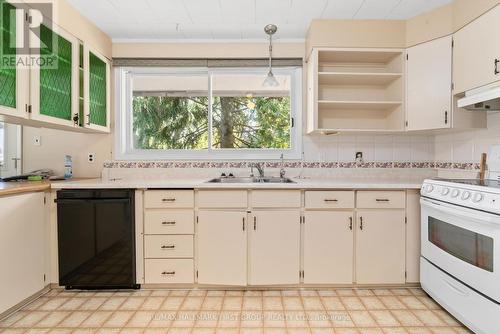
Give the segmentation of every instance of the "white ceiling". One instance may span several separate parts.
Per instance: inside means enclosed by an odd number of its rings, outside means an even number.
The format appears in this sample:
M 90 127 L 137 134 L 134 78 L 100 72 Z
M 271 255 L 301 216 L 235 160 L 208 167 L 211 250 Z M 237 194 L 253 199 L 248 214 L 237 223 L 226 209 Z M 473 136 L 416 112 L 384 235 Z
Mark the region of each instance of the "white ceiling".
M 263 31 L 264 24 L 273 23 L 278 25 L 277 38 L 282 40 L 303 39 L 312 19 L 407 19 L 451 2 L 453 0 L 138 0 L 68 0 L 73 6 L 115 40 L 225 40 L 229 39 L 244 40 L 258 40 L 267 38 Z

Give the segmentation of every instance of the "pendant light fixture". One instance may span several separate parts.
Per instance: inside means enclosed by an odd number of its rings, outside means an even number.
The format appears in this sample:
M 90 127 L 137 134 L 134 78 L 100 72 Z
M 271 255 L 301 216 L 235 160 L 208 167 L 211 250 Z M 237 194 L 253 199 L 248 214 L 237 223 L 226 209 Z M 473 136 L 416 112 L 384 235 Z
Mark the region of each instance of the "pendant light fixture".
M 266 33 L 269 37 L 269 70 L 266 78 L 263 83 L 264 88 L 265 87 L 275 87 L 279 86 L 279 83 L 275 77 L 272 71 L 272 36 L 276 33 L 277 29 L 277 26 L 273 24 L 269 24 L 264 27 L 265 34 Z

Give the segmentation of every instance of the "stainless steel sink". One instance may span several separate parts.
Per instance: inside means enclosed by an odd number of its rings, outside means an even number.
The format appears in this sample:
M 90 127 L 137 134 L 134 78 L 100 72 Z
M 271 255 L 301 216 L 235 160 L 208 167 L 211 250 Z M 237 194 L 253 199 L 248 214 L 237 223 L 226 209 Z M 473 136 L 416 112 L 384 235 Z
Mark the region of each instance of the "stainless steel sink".
M 288 178 L 272 177 L 221 177 L 208 180 L 207 183 L 297 183 L 292 180 Z

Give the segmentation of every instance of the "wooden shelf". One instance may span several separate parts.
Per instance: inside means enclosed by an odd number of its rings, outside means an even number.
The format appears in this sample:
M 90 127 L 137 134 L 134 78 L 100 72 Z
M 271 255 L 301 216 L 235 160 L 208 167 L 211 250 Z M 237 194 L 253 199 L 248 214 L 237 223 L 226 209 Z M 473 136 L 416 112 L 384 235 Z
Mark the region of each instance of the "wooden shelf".
M 334 109 L 351 110 L 357 110 L 355 109 L 364 110 L 368 110 L 366 109 L 375 110 L 387 110 L 392 109 L 398 107 L 402 105 L 402 101 L 342 101 L 322 100 L 318 101 L 320 111 L 322 109 L 329 109 L 336 110 Z
M 335 49 L 319 48 L 312 51 L 313 60 L 309 69 L 317 80 L 309 83 L 310 113 L 308 120 L 312 126 L 308 125 L 308 132 L 328 133 L 328 131 L 347 132 L 395 132 L 404 130 L 404 50 L 388 49 Z
M 342 85 L 359 86 L 357 85 L 366 86 L 385 86 L 398 79 L 404 75 L 401 73 L 372 73 L 374 72 L 367 73 L 361 72 L 357 73 L 347 72 L 318 72 L 319 80 L 319 85 Z

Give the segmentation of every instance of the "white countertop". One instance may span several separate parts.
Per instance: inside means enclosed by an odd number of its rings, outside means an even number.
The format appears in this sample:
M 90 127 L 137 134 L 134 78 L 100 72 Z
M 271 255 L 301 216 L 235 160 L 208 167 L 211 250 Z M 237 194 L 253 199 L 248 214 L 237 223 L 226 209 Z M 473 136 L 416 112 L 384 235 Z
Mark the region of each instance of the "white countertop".
M 422 180 L 412 179 L 382 179 L 378 178 L 368 179 L 321 179 L 317 178 L 299 179 L 292 179 L 297 183 L 277 183 L 273 184 L 265 183 L 207 183 L 207 178 L 192 178 L 188 179 L 139 180 L 120 180 L 110 181 L 98 179 L 72 180 L 51 183 L 52 189 L 89 189 L 94 188 L 98 189 L 115 188 L 144 189 L 420 189 L 422 184 Z

